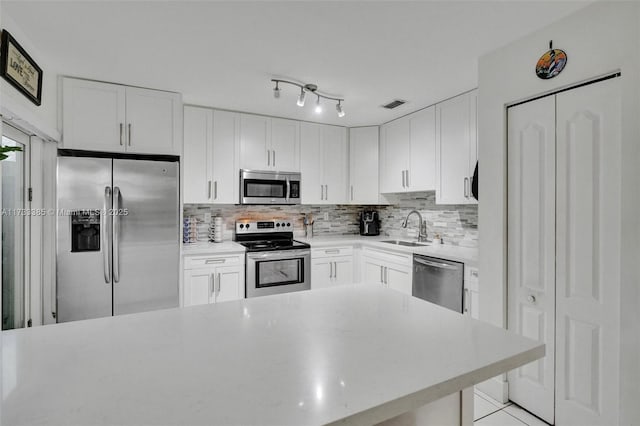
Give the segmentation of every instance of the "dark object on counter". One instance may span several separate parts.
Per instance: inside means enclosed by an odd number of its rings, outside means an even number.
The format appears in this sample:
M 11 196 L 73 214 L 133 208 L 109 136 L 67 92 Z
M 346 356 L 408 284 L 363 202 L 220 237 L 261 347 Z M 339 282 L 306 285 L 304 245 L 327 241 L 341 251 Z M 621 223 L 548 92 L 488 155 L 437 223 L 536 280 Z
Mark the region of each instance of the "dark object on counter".
M 373 210 L 369 211 L 365 210 L 366 211 L 361 212 L 359 224 L 360 231 L 360 235 L 367 236 L 378 236 L 380 233 L 380 221 L 378 212 Z
M 478 200 L 478 162 L 476 162 L 476 164 L 473 176 L 472 181 L 471 189 L 473 197 L 477 200 Z

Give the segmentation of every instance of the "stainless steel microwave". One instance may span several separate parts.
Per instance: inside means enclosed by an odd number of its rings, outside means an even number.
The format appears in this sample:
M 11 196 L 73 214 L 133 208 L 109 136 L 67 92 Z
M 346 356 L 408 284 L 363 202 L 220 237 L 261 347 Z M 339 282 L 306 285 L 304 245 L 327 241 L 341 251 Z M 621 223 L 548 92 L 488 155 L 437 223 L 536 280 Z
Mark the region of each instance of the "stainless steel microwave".
M 301 174 L 296 172 L 256 171 L 248 170 L 240 170 L 240 204 L 279 204 L 283 205 L 296 204 L 300 204 L 300 190 Z

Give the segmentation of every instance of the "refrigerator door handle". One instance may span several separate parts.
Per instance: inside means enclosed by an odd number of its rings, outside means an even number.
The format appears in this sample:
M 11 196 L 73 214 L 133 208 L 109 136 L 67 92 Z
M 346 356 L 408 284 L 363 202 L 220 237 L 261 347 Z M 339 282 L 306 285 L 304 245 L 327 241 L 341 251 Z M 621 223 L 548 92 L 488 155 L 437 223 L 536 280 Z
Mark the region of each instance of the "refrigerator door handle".
M 120 207 L 119 205 L 120 191 L 119 187 L 115 186 L 113 190 L 113 206 L 114 210 L 113 219 L 113 235 L 112 239 L 113 243 L 113 278 L 115 283 L 119 283 L 119 238 L 120 228 L 119 211 Z
M 109 212 L 112 206 L 111 197 L 111 188 L 106 185 L 104 195 L 104 202 L 102 216 L 102 245 L 103 259 L 104 279 L 107 284 L 111 284 L 111 272 L 109 243 L 111 239 L 111 233 L 109 217 Z

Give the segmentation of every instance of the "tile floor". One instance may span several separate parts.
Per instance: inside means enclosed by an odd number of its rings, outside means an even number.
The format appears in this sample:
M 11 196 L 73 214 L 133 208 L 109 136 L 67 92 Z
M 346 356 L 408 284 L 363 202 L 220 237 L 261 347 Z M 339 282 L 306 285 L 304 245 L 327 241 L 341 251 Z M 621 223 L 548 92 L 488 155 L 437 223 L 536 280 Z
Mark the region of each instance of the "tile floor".
M 476 390 L 474 393 L 474 426 L 548 426 L 548 424 L 511 402 L 503 404 L 481 392 Z

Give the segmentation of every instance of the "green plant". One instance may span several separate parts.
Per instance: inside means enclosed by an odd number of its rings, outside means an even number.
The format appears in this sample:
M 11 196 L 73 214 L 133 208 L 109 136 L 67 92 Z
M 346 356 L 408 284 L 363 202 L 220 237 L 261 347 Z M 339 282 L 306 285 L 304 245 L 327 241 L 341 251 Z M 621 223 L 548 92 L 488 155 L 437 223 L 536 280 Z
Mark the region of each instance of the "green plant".
M 9 156 L 4 153 L 11 152 L 22 151 L 22 147 L 10 146 L 0 146 L 0 161 L 7 159 L 8 157 Z

